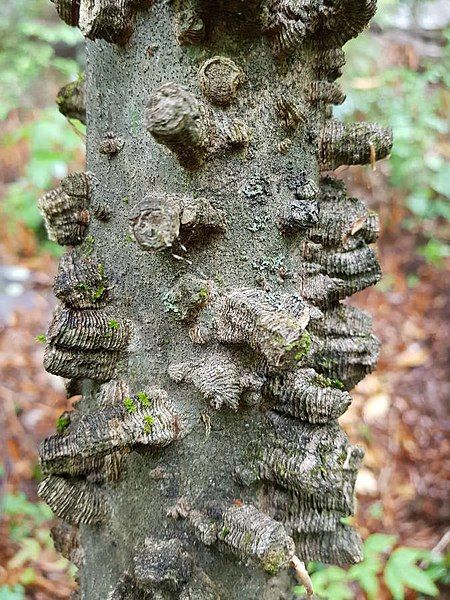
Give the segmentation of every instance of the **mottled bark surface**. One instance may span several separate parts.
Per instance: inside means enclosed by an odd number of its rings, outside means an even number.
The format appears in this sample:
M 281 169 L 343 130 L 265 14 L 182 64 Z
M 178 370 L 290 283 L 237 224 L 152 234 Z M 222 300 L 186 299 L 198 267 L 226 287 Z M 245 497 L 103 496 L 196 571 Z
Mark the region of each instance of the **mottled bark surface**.
M 363 451 L 351 445 L 336 421 L 352 401 L 347 391 L 375 366 L 378 349 L 368 316 L 340 301 L 379 280 L 379 266 L 370 244 L 376 240 L 379 222 L 358 200 L 347 197 L 342 185 L 323 173 L 340 165 L 370 162 L 389 153 L 391 133 L 371 124 L 343 125 L 331 119 L 330 105 L 345 98 L 335 82 L 344 61 L 340 46 L 363 28 L 374 12 L 374 3 L 357 0 L 299 3 L 288 0 L 206 2 L 199 0 L 133 2 L 116 0 L 56 1 L 59 13 L 70 25 L 78 24 L 88 39 L 85 96 L 87 123 L 87 175 L 70 178 L 40 202 L 51 238 L 69 246 L 54 287 L 60 303 L 49 331 L 45 361 L 47 370 L 70 379 L 69 392 L 82 391 L 83 398 L 64 420 L 65 429 L 41 444 L 42 467 L 47 476 L 40 494 L 68 524 L 54 531 L 58 546 L 80 565 L 80 598 L 91 600 L 140 598 L 251 599 L 287 597 L 294 583 L 292 564 L 313 559 L 345 565 L 361 559 L 358 534 L 340 521 L 353 512 L 353 487 Z

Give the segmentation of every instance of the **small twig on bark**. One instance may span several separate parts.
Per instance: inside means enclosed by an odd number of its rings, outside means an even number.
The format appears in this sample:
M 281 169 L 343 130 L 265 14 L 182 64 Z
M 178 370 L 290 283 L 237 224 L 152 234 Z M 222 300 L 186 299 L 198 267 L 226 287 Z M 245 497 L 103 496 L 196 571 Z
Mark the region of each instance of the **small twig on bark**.
M 80 131 L 72 121 L 73 120 L 69 118 L 68 121 L 68 123 L 71 128 L 78 137 L 84 142 L 86 142 L 86 135 Z
M 372 171 L 376 171 L 377 170 L 376 163 L 377 159 L 376 154 L 376 150 L 375 146 L 373 142 L 371 142 L 369 143 L 370 149 L 370 160 Z
M 313 597 L 314 595 L 313 585 L 311 579 L 307 570 L 304 563 L 295 555 L 291 559 L 290 563 L 294 569 L 298 580 L 305 588 L 308 597 Z
M 431 549 L 431 554 L 440 554 L 446 550 L 450 543 L 450 530 L 449 530 L 444 533 L 444 534 L 440 539 L 438 543 Z M 427 565 L 427 561 L 423 560 L 419 565 L 419 567 L 423 568 Z

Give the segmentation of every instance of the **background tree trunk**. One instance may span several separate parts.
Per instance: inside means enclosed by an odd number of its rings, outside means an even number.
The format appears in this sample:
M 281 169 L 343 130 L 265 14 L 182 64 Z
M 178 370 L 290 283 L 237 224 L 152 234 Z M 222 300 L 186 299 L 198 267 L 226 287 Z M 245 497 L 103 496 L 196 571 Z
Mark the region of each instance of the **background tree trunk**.
M 353 486 L 363 452 L 350 444 L 336 421 L 351 401 L 347 391 L 375 366 L 378 349 L 368 316 L 340 301 L 378 280 L 380 271 L 370 243 L 376 240 L 378 221 L 357 199 L 347 198 L 342 184 L 323 175 L 341 165 L 371 162 L 388 154 L 391 144 L 390 132 L 369 124 L 345 125 L 332 120 L 330 106 L 345 99 L 335 82 L 344 61 L 340 46 L 364 27 L 376 8 L 371 1 L 343 0 L 325 8 L 314 1 L 299 8 L 292 0 L 140 2 L 121 0 L 56 0 L 60 15 L 94 41 L 87 41 L 86 82 L 70 88 L 75 96 L 59 102 L 62 111 L 87 117 L 87 174 L 73 174 L 40 202 L 51 238 L 68 247 L 54 286 L 60 302 L 47 336 L 46 369 L 69 379 L 69 394 L 82 393 L 82 400 L 60 420 L 61 431 L 41 444 L 41 462 L 47 477 L 41 485 L 41 495 L 65 522 L 54 531 L 57 546 L 80 565 L 80 597 L 88 599 L 150 598 L 247 599 L 288 597 L 298 559 L 347 564 L 360 559 L 360 541 L 355 531 L 340 521 L 353 512 Z

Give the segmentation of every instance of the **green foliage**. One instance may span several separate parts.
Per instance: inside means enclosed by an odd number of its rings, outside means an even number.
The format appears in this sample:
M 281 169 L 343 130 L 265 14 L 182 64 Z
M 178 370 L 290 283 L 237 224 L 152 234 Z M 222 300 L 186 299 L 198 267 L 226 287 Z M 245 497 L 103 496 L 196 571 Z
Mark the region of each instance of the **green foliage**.
M 304 356 L 310 352 L 312 342 L 309 333 L 305 331 L 302 335 L 300 339 L 295 343 L 296 353 L 293 358 L 297 361 L 300 361 Z
M 27 565 L 38 560 L 43 550 L 51 549 L 53 545 L 48 528 L 47 523 L 53 516 L 52 512 L 46 504 L 40 502 L 36 503 L 30 502 L 24 494 L 20 493 L 8 493 L 3 496 L 0 506 L 0 513 L 8 524 L 8 537 L 17 547 L 17 551 L 8 562 L 8 568 L 20 570 L 20 584 L 0 587 L 0 599 L 6 599 L 25 598 L 25 591 L 23 587 L 32 583 L 36 574 L 32 566 Z
M 364 546 L 364 560 L 360 563 L 352 566 L 348 571 L 349 580 L 357 582 L 361 588 L 366 593 L 368 600 L 376 600 L 379 592 L 379 581 L 377 575 L 382 567 L 382 555 L 390 551 L 396 541 L 396 536 L 383 534 L 373 534 L 366 539 Z
M 443 265 L 443 260 L 450 256 L 450 246 L 436 239 L 430 239 L 427 244 L 420 247 L 418 252 L 422 256 L 429 262 L 439 267 Z
M 136 396 L 141 405 L 145 407 L 149 407 L 151 405 L 151 401 L 147 394 L 144 392 L 138 392 Z
M 179 304 L 172 291 L 170 291 L 165 293 L 162 297 L 162 301 L 164 312 L 169 312 L 175 315 L 179 315 L 180 311 Z
M 102 297 L 106 289 L 106 286 L 102 284 L 101 284 L 94 290 L 92 290 L 92 299 L 95 301 Z
M 14 2 L 0 2 L 0 119 L 4 119 L 12 109 L 22 106 L 30 106 L 31 102 L 28 97 L 32 84 L 40 79 L 44 74 L 51 70 L 61 75 L 66 79 L 74 78 L 78 70 L 78 66 L 74 60 L 56 56 L 55 47 L 57 43 L 63 43 L 68 46 L 74 46 L 82 40 L 82 36 L 78 30 L 67 27 L 62 21 L 45 22 L 42 17 L 54 15 L 46 0 L 35 0 L 31 3 L 27 0 L 14 0 Z
M 3 148 L 10 149 L 20 142 L 26 142 L 29 149 L 29 158 L 25 166 L 23 176 L 9 185 L 6 194 L 4 209 L 12 228 L 19 221 L 35 232 L 43 247 L 57 251 L 54 243 L 48 242 L 41 215 L 37 206 L 37 201 L 40 195 L 55 186 L 55 182 L 67 175 L 67 164 L 73 162 L 81 150 L 82 146 L 81 140 L 70 127 L 64 117 L 60 115 L 56 108 L 47 108 L 42 111 L 38 121 L 29 121 L 16 128 L 14 132 L 3 137 L 1 144 Z
M 321 374 L 316 374 L 313 379 L 313 384 L 322 387 L 330 387 L 342 390 L 345 388 L 343 382 L 338 379 L 333 379 L 326 377 Z
M 420 69 L 414 70 L 399 66 L 381 69 L 377 61 L 383 52 L 382 42 L 366 33 L 346 45 L 347 64 L 342 83 L 347 95 L 346 103 L 334 110 L 336 117 L 351 121 L 365 119 L 392 127 L 394 135 L 394 143 L 389 163 L 389 184 L 405 194 L 405 202 L 413 217 L 405 221 L 405 226 L 415 227 L 419 226 L 429 238 L 435 229 L 434 220 L 450 220 L 450 167 L 446 161 L 444 140 L 450 129 L 449 122 L 446 115 L 449 98 L 450 68 L 450 29 L 446 32 L 447 44 L 443 50 L 444 56 L 438 61 L 425 61 Z M 425 250 L 423 256 L 439 266 L 440 262 L 432 258 L 438 253 L 440 257 L 449 253 L 448 246 L 434 239 L 434 244 L 429 250 L 430 258 Z M 397 3 L 382 3 L 377 18 L 379 22 L 388 19 L 389 11 Z
M 438 589 L 429 573 L 419 568 L 416 564 L 418 560 L 430 558 L 430 551 L 404 547 L 399 547 L 393 551 L 388 560 L 384 570 L 384 580 L 391 593 L 394 600 L 404 600 L 405 596 L 405 590 L 408 588 L 424 594 L 431 597 L 436 597 L 439 593 Z
M 144 433 L 149 434 L 151 433 L 153 426 L 155 420 L 153 416 L 149 415 L 145 415 L 143 421 L 144 419 Z
M 26 596 L 25 595 L 25 589 L 21 584 L 17 584 L 12 586 L 4 585 L 0 586 L 0 600 L 25 600 Z
M 125 397 L 123 401 L 124 406 L 128 413 L 132 414 L 132 413 L 136 412 L 137 408 L 135 403 L 133 399 L 130 397 Z
M 311 563 L 308 567 L 316 596 L 325 600 L 351 600 L 355 597 L 355 589 L 359 589 L 364 592 L 367 600 L 377 600 L 380 596 L 382 579 L 392 595 L 393 600 L 404 600 L 407 589 L 417 591 L 424 597 L 437 597 L 439 593 L 436 583 L 448 584 L 450 580 L 449 556 L 435 555 L 427 550 L 405 547 L 401 546 L 393 550 L 397 537 L 393 535 L 379 534 L 371 534 L 364 543 L 364 560 L 360 563 L 352 566 L 347 570 L 334 566 L 326 566 L 319 563 Z M 298 585 L 294 590 L 297 597 L 304 597 L 305 589 Z M 418 561 L 422 561 L 419 567 Z
M 48 242 L 41 216 L 37 207 L 37 200 L 42 193 L 54 187 L 56 182 L 67 174 L 67 164 L 73 162 L 83 152 L 83 127 L 80 123 L 71 127 L 54 105 L 50 108 L 36 109 L 35 104 L 41 104 L 47 95 L 46 86 L 51 88 L 76 78 L 80 66 L 74 60 L 57 56 L 55 48 L 61 44 L 67 47 L 75 47 L 82 39 L 80 32 L 67 26 L 56 17 L 50 22 L 46 19 L 54 17 L 54 8 L 45 0 L 0 2 L 0 120 L 5 119 L 13 109 L 17 111 L 17 126 L 2 136 L 1 147 L 13 153 L 16 146 L 28 147 L 28 157 L 21 177 L 7 186 L 5 196 L 4 209 L 11 229 L 20 222 L 35 233 L 42 247 L 60 255 L 61 251 L 53 242 Z
M 51 510 L 44 502 L 31 502 L 23 492 L 4 494 L 0 500 L 0 516 L 5 524 L 9 545 L 15 547 L 15 554 L 8 560 L 7 567 L 17 574 L 16 583 L 9 585 L 0 585 L 0 600 L 21 600 L 29 597 L 26 591 L 26 587 L 34 583 L 37 573 L 35 569 L 36 564 L 42 557 L 43 552 L 47 552 L 53 549 L 53 542 L 50 535 L 49 522 L 54 516 Z M 73 569 L 67 559 L 62 558 L 58 560 L 58 569 L 66 569 L 73 574 Z M 2 465 L 0 465 L 0 472 L 2 472 Z
M 88 257 L 92 255 L 94 248 L 95 243 L 95 239 L 93 235 L 88 235 L 84 241 L 83 247 L 83 251 L 84 255 Z
M 57 419 L 56 424 L 56 429 L 58 433 L 63 433 L 70 423 L 70 417 L 67 415 L 62 415 Z
M 47 334 L 38 334 L 35 338 L 36 341 L 42 344 L 45 344 L 47 340 L 46 335 Z
M 52 510 L 44 503 L 31 503 L 23 492 L 12 494 L 5 494 L 2 498 L 0 504 L 0 511 L 2 515 L 13 518 L 12 523 L 14 524 L 14 518 L 19 517 L 17 522 L 18 528 L 14 530 L 18 533 L 13 536 L 16 541 L 20 541 L 24 537 L 29 534 L 30 528 L 30 524 L 39 525 L 52 518 Z

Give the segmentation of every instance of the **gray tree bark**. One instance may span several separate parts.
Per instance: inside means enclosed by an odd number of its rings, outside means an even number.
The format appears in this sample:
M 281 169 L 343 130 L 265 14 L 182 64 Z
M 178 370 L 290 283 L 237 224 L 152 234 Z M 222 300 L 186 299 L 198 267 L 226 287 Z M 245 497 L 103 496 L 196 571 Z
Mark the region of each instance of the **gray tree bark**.
M 345 60 L 340 46 L 363 29 L 375 11 L 374 0 L 297 1 L 293 0 L 155 0 L 54 0 L 59 15 L 71 25 L 78 25 L 88 39 L 86 77 L 63 90 L 57 99 L 61 112 L 87 121 L 87 172 L 70 175 L 40 201 L 50 237 L 68 247 L 54 285 L 59 303 L 47 336 L 45 368 L 68 379 L 68 394 L 83 394 L 73 411 L 60 418 L 60 430 L 41 444 L 41 464 L 46 476 L 39 493 L 64 521 L 53 531 L 57 547 L 80 567 L 78 596 L 84 599 L 234 599 L 287 598 L 306 560 L 348 564 L 361 559 L 360 537 L 343 519 L 353 513 L 353 489 L 363 450 L 351 445 L 336 421 L 352 401 L 348 392 L 375 364 L 379 347 L 367 315 L 341 301 L 378 280 L 381 272 L 371 245 L 378 235 L 378 221 L 359 200 L 348 197 L 342 184 L 326 174 L 341 165 L 367 163 L 389 154 L 391 132 L 371 124 L 344 125 L 332 119 L 331 107 L 345 98 L 336 82 Z

